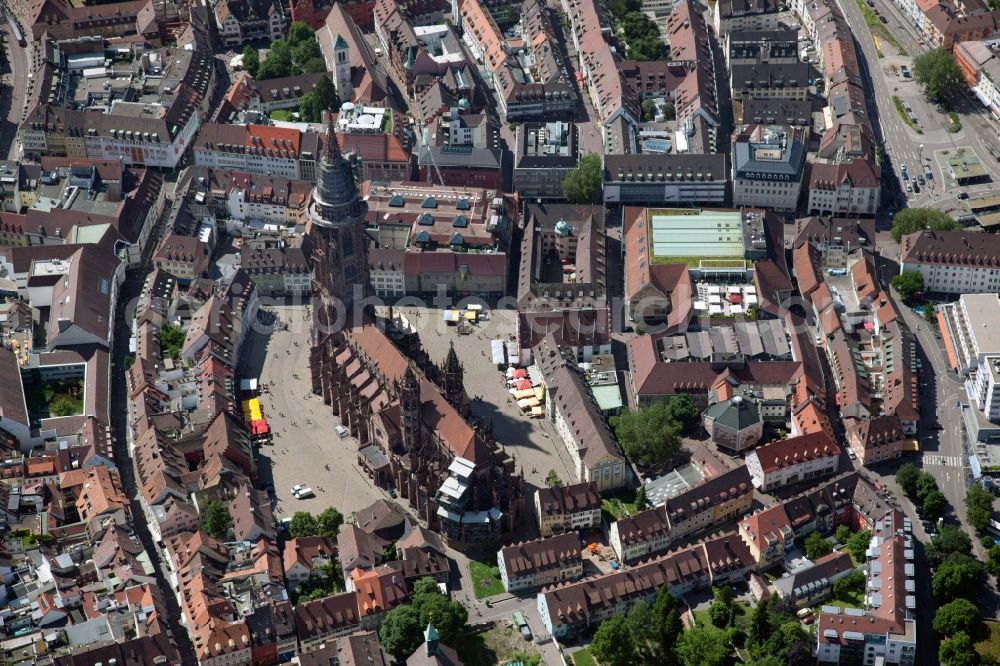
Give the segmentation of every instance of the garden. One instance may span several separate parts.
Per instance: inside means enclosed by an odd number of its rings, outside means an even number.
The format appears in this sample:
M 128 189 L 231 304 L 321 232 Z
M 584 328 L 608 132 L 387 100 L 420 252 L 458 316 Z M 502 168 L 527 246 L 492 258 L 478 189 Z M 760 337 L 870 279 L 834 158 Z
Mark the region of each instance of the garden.
M 52 382 L 48 382 L 41 385 L 25 383 L 25 397 L 29 413 L 36 418 L 64 417 L 83 414 L 84 382 L 83 378 Z

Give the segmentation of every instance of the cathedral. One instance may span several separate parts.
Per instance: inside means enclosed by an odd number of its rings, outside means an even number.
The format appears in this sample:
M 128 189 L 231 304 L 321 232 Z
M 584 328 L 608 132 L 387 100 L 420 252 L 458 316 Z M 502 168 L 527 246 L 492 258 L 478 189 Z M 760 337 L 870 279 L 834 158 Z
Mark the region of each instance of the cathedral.
M 315 279 L 311 360 L 312 386 L 359 442 L 358 461 L 380 485 L 391 485 L 426 526 L 440 532 L 450 545 L 458 549 L 498 543 L 522 521 L 524 512 L 523 477 L 514 461 L 493 438 L 491 424 L 470 418 L 469 400 L 464 388 L 464 371 L 453 347 L 438 365 L 423 349 L 418 335 L 403 317 L 391 313 L 380 319 L 369 309 L 358 307 L 369 292 L 364 223 L 367 205 L 359 199 L 350 162 L 340 152 L 332 126 L 328 130 L 308 222 L 305 246 L 313 264 Z

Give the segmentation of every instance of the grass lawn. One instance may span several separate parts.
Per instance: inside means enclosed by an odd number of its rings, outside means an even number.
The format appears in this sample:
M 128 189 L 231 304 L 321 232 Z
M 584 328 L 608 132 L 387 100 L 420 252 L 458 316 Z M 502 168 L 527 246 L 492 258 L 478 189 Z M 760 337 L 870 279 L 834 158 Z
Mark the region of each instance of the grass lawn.
M 907 55 L 906 51 L 875 14 L 873 10 L 862 0 L 856 0 L 864 19 L 872 34 L 880 39 L 890 43 L 895 49 L 899 55 Z M 878 42 L 876 39 L 876 46 L 881 58 L 881 49 L 878 48 Z
M 469 566 L 469 570 L 473 581 L 474 593 L 477 599 L 481 599 L 502 593 L 505 591 L 499 575 L 498 565 L 475 561 L 470 561 Z
M 519 632 L 502 621 L 497 621 L 484 631 L 478 632 L 467 637 L 456 649 L 463 663 L 490 666 L 509 663 L 513 661 L 522 661 L 525 666 L 541 666 L 541 656 L 532 643 L 525 641 Z
M 912 122 L 900 98 L 896 96 L 892 96 L 893 103 L 897 111 L 904 123 L 919 134 L 923 134 L 922 130 Z
M 289 122 L 294 120 L 293 114 L 293 110 L 283 109 L 278 109 L 270 112 L 269 117 L 273 120 L 280 121 Z
M 597 662 L 592 655 L 588 647 L 576 652 L 571 655 L 574 666 L 597 666 Z
M 622 490 L 611 493 L 606 493 L 602 500 L 602 510 L 609 523 L 619 519 L 624 516 L 634 515 L 636 513 L 643 510 L 646 506 L 641 506 L 636 502 L 635 491 L 629 490 Z
M 992 660 L 1000 660 L 1000 623 L 994 622 L 985 622 L 988 633 L 987 637 L 975 644 L 976 653 L 985 658 L 992 658 Z
M 954 133 L 961 131 L 962 127 L 958 114 L 954 112 L 950 112 L 948 113 L 950 124 L 948 130 L 949 132 Z
M 703 264 L 709 267 L 745 267 L 746 263 L 742 258 L 737 257 L 725 258 L 707 258 L 699 256 L 653 256 L 651 260 L 652 264 L 686 264 L 690 267 L 697 268 Z

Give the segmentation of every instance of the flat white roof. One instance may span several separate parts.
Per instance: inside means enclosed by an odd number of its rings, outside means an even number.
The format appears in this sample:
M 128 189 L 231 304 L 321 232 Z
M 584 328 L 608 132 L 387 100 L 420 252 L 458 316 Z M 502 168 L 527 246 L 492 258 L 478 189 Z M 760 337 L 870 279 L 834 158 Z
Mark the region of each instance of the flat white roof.
M 963 310 L 967 315 L 967 320 L 969 327 L 969 333 L 974 336 L 980 353 L 991 353 L 1000 352 L 1000 297 L 996 294 L 963 294 L 960 298 Z

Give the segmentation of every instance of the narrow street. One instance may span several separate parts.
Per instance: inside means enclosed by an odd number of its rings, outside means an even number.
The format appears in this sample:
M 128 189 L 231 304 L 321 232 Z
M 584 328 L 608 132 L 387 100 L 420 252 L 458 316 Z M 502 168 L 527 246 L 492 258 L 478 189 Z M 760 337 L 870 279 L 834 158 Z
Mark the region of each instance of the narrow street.
M 110 405 L 115 406 L 110 411 L 114 455 L 125 494 L 129 497 L 134 531 L 150 559 L 155 571 L 156 581 L 166 608 L 166 621 L 168 632 L 179 651 L 182 664 L 197 664 L 197 657 L 187 629 L 181 622 L 182 614 L 176 595 L 164 574 L 165 566 L 158 548 L 151 535 L 139 499 L 139 491 L 136 484 L 134 467 L 130 455 L 128 441 L 128 399 L 125 375 L 125 359 L 129 352 L 131 311 L 142 289 L 149 266 L 149 257 L 151 253 L 147 252 L 143 262 L 136 268 L 128 272 L 120 291 L 115 315 L 116 329 L 111 357 Z M 155 246 L 158 230 L 154 230 L 149 247 Z

